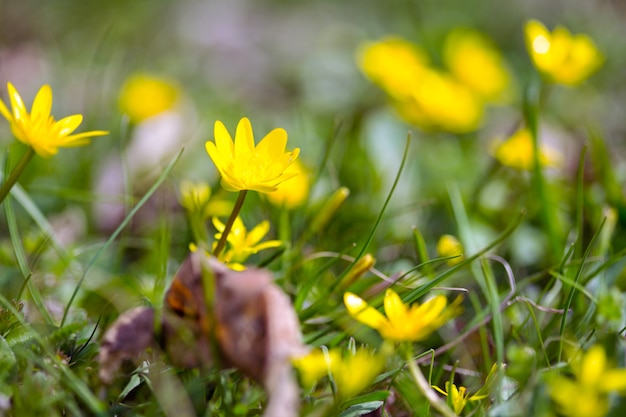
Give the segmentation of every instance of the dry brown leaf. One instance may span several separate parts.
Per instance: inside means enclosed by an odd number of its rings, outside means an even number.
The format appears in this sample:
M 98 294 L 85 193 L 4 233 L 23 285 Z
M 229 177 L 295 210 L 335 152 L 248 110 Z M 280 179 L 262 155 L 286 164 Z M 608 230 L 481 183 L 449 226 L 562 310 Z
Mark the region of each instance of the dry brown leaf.
M 269 399 L 264 413 L 269 417 L 294 417 L 298 415 L 299 403 L 299 391 L 291 366 L 291 359 L 306 353 L 307 349 L 303 343 L 297 316 L 288 296 L 274 283 L 271 274 L 266 270 L 251 268 L 240 272 L 232 271 L 215 259 L 196 251 L 188 257 L 179 270 L 165 296 L 160 335 L 154 333 L 154 313 L 151 309 L 139 308 L 123 314 L 105 334 L 99 358 L 101 363 L 100 377 L 106 382 L 110 382 L 122 361 L 136 358 L 157 340 L 170 357 L 173 364 L 184 368 L 211 367 L 215 363 L 234 367 L 265 386 Z M 215 293 L 212 307 L 208 306 L 204 296 L 203 279 L 214 283 Z M 219 362 L 211 352 L 212 333 L 220 349 Z

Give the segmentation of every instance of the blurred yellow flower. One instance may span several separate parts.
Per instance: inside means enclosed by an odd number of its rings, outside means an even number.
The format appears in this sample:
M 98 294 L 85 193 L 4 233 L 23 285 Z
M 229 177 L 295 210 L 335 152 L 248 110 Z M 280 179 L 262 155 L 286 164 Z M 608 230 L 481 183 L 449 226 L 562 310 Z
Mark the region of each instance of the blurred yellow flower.
M 265 249 L 277 247 L 281 245 L 281 241 L 277 240 L 272 240 L 260 243 L 261 239 L 268 233 L 270 226 L 269 221 L 263 221 L 248 232 L 240 217 L 236 217 L 227 239 L 229 245 L 228 249 L 223 252 L 219 255 L 219 259 L 228 265 L 230 269 L 239 270 L 244 270 L 243 262 L 245 262 L 249 256 Z M 216 240 L 220 239 L 226 226 L 217 218 L 213 218 L 213 224 L 218 232 L 214 236 Z
M 459 240 L 454 236 L 447 234 L 442 235 L 438 241 L 436 249 L 439 256 L 442 257 L 450 257 L 454 256 L 456 258 L 449 259 L 447 263 L 450 265 L 454 265 L 459 263 L 463 261 L 463 247 Z
M 482 121 L 484 110 L 484 103 L 468 87 L 447 73 L 430 69 L 424 69 L 420 75 L 419 82 L 415 82 L 413 86 L 409 86 L 411 94 L 409 99 L 397 102 L 396 107 L 400 114 L 408 121 L 427 130 L 442 130 L 454 133 L 465 133 L 477 129 Z
M 213 198 L 210 186 L 206 183 L 202 182 L 194 182 L 187 180 L 183 180 L 180 184 L 180 204 L 190 212 L 199 213 L 203 219 L 214 216 L 227 216 L 232 210 L 233 203 Z
M 35 97 L 29 114 L 20 95 L 11 83 L 7 83 L 8 91 L 12 109 L 11 113 L 1 99 L 0 102 L 0 113 L 9 121 L 12 132 L 18 140 L 31 147 L 39 155 L 46 158 L 56 155 L 59 147 L 75 147 L 89 144 L 89 138 L 108 134 L 108 131 L 89 131 L 71 135 L 82 122 L 83 116 L 79 114 L 68 116 L 56 122 L 50 113 L 52 106 L 52 91 L 49 85 L 42 86 Z
M 119 97 L 119 106 L 121 111 L 128 116 L 133 123 L 139 123 L 149 118 L 157 115 L 173 108 L 179 100 L 180 92 L 179 87 L 172 81 L 154 76 L 140 73 L 129 77 L 124 84 L 121 89 Z
M 510 138 L 505 141 L 496 141 L 492 152 L 495 158 L 503 165 L 520 170 L 531 170 L 533 167 L 533 143 L 530 131 L 526 128 L 522 128 L 515 132 Z M 551 148 L 546 146 L 540 146 L 539 162 L 542 166 L 555 167 L 560 165 L 561 161 L 561 156 L 558 152 Z
M 205 183 L 195 183 L 189 180 L 185 180 L 180 183 L 180 204 L 188 210 L 196 212 L 205 210 L 203 209 L 208 203 L 211 196 L 211 190 L 209 185 Z
M 335 385 L 337 394 L 340 400 L 348 399 L 358 394 L 371 384 L 374 379 L 383 369 L 385 362 L 384 356 L 360 349 L 353 354 L 347 352 L 343 355 L 341 349 L 334 349 L 327 351 L 316 349 L 304 356 L 293 360 L 292 363 L 299 373 L 302 384 L 305 388 L 309 389 L 318 381 L 325 376 L 330 375 Z
M 436 386 L 433 386 L 434 389 L 448 397 L 448 404 L 454 411 L 459 416 L 469 401 L 478 401 L 487 397 L 487 394 L 482 395 L 479 393 L 470 396 L 465 386 L 458 387 L 448 381 L 445 384 L 445 391 Z
M 525 36 L 527 48 L 534 64 L 539 71 L 554 82 L 574 86 L 580 84 L 601 66 L 603 62 L 603 58 L 592 39 L 586 35 L 582 34 L 572 35 L 565 27 L 557 26 L 552 33 L 540 22 L 536 20 L 529 20 L 525 26 Z
M 310 185 L 310 181 L 305 168 L 298 158 L 285 170 L 285 174 L 292 175 L 295 171 L 296 175 L 279 184 L 276 190 L 267 194 L 268 199 L 273 205 L 289 209 L 293 209 L 303 204 L 306 200 L 308 196 Z
M 288 170 L 289 166 L 294 162 L 299 154 L 299 149 L 297 148 L 290 152 L 285 152 L 287 134 L 284 129 L 276 128 L 269 133 L 255 146 L 251 122 L 245 117 L 238 123 L 234 142 L 221 120 L 216 122 L 214 132 L 215 142 L 206 142 L 206 150 L 213 161 L 221 176 L 221 185 L 228 191 L 252 190 L 265 193 L 276 191 L 279 184 L 297 175 L 294 169 Z
M 626 369 L 614 369 L 608 365 L 606 354 L 603 347 L 599 345 L 595 345 L 582 355 L 576 356 L 570 363 L 574 379 L 561 375 L 555 375 L 548 380 L 550 389 L 549 394 L 557 405 L 560 413 L 569 417 L 600 417 L 605 415 L 608 410 L 608 399 L 607 394 L 614 391 L 624 392 L 626 388 Z
M 425 69 L 428 63 L 428 57 L 418 46 L 398 37 L 388 37 L 380 41 L 366 43 L 360 47 L 357 53 L 357 61 L 364 74 L 373 82 L 378 85 L 391 96 L 400 99 L 410 96 L 411 87 L 417 82 L 421 71 Z
M 438 70 L 430 66 L 427 55 L 416 45 L 397 37 L 390 37 L 377 42 L 366 43 L 359 50 L 357 56 L 358 64 L 365 75 L 388 94 L 400 116 L 408 122 L 428 130 L 441 130 L 457 133 L 464 133 L 477 129 L 481 122 L 484 110 L 483 98 L 475 93 L 474 89 L 482 89 L 483 94 L 491 93 L 495 94 L 499 84 L 504 82 L 497 77 L 503 77 L 495 68 L 497 60 L 493 51 L 486 49 L 479 51 L 470 51 L 468 47 L 462 44 L 452 51 L 455 59 L 450 55 L 450 65 L 455 72 L 451 73 Z M 468 64 L 459 61 L 472 58 L 472 68 L 465 68 Z M 483 71 L 481 77 L 468 75 L 470 71 Z M 491 82 L 484 81 L 484 71 L 492 78 Z M 471 80 L 471 84 L 466 85 L 467 80 Z
M 444 63 L 454 77 L 468 87 L 479 96 L 485 100 L 495 102 L 505 99 L 511 84 L 511 78 L 501 55 L 487 38 L 478 32 L 466 29 L 458 29 L 451 32 L 446 38 L 443 53 Z
M 355 294 L 348 292 L 344 294 L 344 303 L 350 315 L 357 320 L 378 331 L 383 338 L 394 341 L 413 341 L 424 340 L 435 330 L 460 313 L 461 297 L 457 298 L 451 305 L 447 306 L 447 300 L 445 296 L 436 296 L 419 305 L 416 303 L 410 306 L 404 304 L 399 295 L 389 288 L 384 295 L 384 308 L 386 317 Z

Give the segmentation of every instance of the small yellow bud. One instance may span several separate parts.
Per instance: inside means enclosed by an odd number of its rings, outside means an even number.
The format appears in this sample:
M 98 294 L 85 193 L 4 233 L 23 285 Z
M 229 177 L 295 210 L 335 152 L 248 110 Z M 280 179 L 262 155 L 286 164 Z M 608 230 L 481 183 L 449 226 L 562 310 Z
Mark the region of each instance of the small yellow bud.
M 347 273 L 342 280 L 340 287 L 345 288 L 349 286 L 366 273 L 373 267 L 376 261 L 372 255 L 368 253 L 352 265 L 351 269 Z
M 457 238 L 451 235 L 447 234 L 442 236 L 441 236 L 437 244 L 437 252 L 440 257 L 450 257 L 454 256 L 455 257 L 447 261 L 448 265 L 455 265 L 463 261 L 463 247 Z

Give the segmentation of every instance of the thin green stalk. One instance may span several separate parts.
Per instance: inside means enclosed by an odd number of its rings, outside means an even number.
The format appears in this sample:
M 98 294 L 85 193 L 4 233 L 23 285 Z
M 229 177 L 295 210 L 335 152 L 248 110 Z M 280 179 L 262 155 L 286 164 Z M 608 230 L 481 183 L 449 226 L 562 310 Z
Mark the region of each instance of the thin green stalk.
M 374 226 L 370 232 L 365 244 L 364 244 L 359 253 L 355 258 L 355 263 L 365 254 L 367 250 L 373 239 L 375 233 L 381 221 L 387 207 L 394 193 L 399 181 L 401 174 L 402 173 L 408 157 L 409 149 L 411 138 L 411 131 L 407 135 L 402 159 L 391 188 L 375 222 Z
M 238 196 L 232 211 L 230 215 L 220 238 L 213 252 L 213 256 L 217 257 L 218 259 L 219 255 L 225 247 L 227 240 L 229 234 L 236 219 L 240 212 L 246 197 L 248 190 L 241 190 Z
M 409 149 L 411 138 L 411 132 L 408 132 L 402 159 L 399 167 L 390 190 L 374 224 L 368 236 L 366 241 L 350 266 L 343 271 L 337 278 L 334 285 L 332 286 L 331 291 L 332 293 L 338 286 L 338 284 L 342 282 L 346 276 L 365 254 L 371 243 L 386 210 L 396 189 L 408 157 Z
M 504 362 L 505 348 L 503 329 L 503 323 L 500 311 L 500 298 L 495 278 L 492 269 L 486 260 L 482 258 L 481 262 L 482 272 L 487 291 L 486 295 L 489 300 L 489 306 L 491 310 L 493 330 L 496 349 L 496 360 L 499 364 Z
M 540 150 L 538 136 L 538 127 L 539 123 L 540 109 L 542 102 L 542 91 L 543 83 L 536 86 L 532 86 L 527 89 L 527 93 L 525 108 L 526 124 L 531 134 L 533 149 L 533 184 L 535 193 L 538 197 L 540 202 L 540 217 L 546 232 L 550 248 L 550 254 L 549 259 L 554 260 L 561 256 L 563 249 L 560 241 L 561 237 L 561 229 L 559 219 L 555 210 L 556 206 L 553 201 L 551 194 L 548 191 L 548 186 L 544 174 L 540 159 Z
M 44 303 L 43 298 L 39 290 L 33 283 L 31 279 L 32 273 L 29 268 L 27 259 L 20 236 L 13 206 L 9 197 L 4 205 L 4 209 L 13 250 L 20 271 L 24 279 L 25 286 L 30 292 L 35 307 L 47 324 L 55 325 Z M 8 179 L 2 184 L 3 196 L 0 202 L 6 198 L 12 187 L 28 162 L 34 154 L 31 147 L 22 158 L 11 174 L 7 176 L 7 171 L 3 176 Z M 5 172 L 9 169 L 8 157 L 5 166 Z
M 37 310 L 47 324 L 54 325 L 54 322 L 47 309 L 38 288 L 34 285 L 31 279 L 32 273 L 29 267 L 19 234 L 17 223 L 10 197 L 5 202 L 4 206 L 10 237 L 13 249 L 17 262 L 20 271 Z
M 410 346 L 402 350 L 404 350 L 406 362 L 411 375 L 417 387 L 433 408 L 446 417 L 455 417 L 457 416 L 452 409 L 450 409 L 446 402 L 441 399 L 432 388 L 430 384 L 416 363 L 412 356 L 412 350 Z
M 568 315 L 567 313 L 573 303 L 574 295 L 577 289 L 577 285 L 582 275 L 584 267 L 586 264 L 585 262 L 590 255 L 595 242 L 601 231 L 606 221 L 606 217 L 602 219 L 602 221 L 592 237 L 581 260 L 581 262 L 574 279 L 574 285 L 572 285 L 566 301 L 563 308 L 564 313 L 561 320 L 559 335 L 558 358 L 557 360 L 560 362 L 562 355 L 564 336 Z
M 580 257 L 583 252 L 583 246 L 584 210 L 584 175 L 586 155 L 588 145 L 586 142 L 581 149 L 577 171 L 576 188 L 576 236 L 574 257 Z
M 525 303 L 528 309 L 536 330 L 540 346 L 548 367 L 551 368 L 551 365 L 549 357 L 545 348 L 545 344 L 541 333 L 541 329 L 538 321 L 531 304 L 528 300 L 525 300 Z
M 432 288 L 440 284 L 444 280 L 466 266 L 468 264 L 489 252 L 492 249 L 501 243 L 513 233 L 521 223 L 525 215 L 525 211 L 521 211 L 518 217 L 492 242 L 474 254 L 467 257 L 461 262 L 448 269 L 429 282 L 429 283 L 414 289 L 403 297 L 403 301 L 406 303 L 410 303 L 414 302 L 428 292 Z
M 13 186 L 17 181 L 26 166 L 31 160 L 35 153 L 33 148 L 29 147 L 9 176 L 5 180 L 0 187 L 0 204 L 4 200 Z

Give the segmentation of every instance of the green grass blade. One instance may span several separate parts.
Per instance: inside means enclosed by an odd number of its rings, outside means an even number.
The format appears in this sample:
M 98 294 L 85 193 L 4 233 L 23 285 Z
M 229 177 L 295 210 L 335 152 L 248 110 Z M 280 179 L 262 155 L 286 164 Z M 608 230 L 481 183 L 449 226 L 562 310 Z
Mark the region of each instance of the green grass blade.
M 600 233 L 607 218 L 603 218 L 603 219 L 592 237 L 586 249 L 580 264 L 576 272 L 574 280 L 574 285 L 572 285 L 568 296 L 563 308 L 564 313 L 561 320 L 559 334 L 558 361 L 560 361 L 562 356 L 562 352 L 565 329 L 567 321 L 568 312 L 573 301 L 574 295 L 577 289 L 576 285 L 579 281 L 581 277 L 588 258 L 596 240 Z
M 99 249 L 87 265 L 72 294 L 68 302 L 65 307 L 63 317 L 61 323 L 61 327 L 63 326 L 67 317 L 70 308 L 87 274 L 98 258 L 109 246 L 117 237 L 139 210 L 149 199 L 167 177 L 178 161 L 183 152 L 184 148 L 181 148 L 178 154 L 172 159 L 152 186 L 130 212 L 109 238 Z
M 468 264 L 484 255 L 497 246 L 510 236 L 517 228 L 521 223 L 525 215 L 525 211 L 521 211 L 519 215 L 496 239 L 473 255 L 467 257 L 461 262 L 455 265 L 439 275 L 429 283 L 420 287 L 416 288 L 408 293 L 403 298 L 403 302 L 412 303 L 427 293 L 429 290 L 438 285 L 447 278 L 466 266 Z

